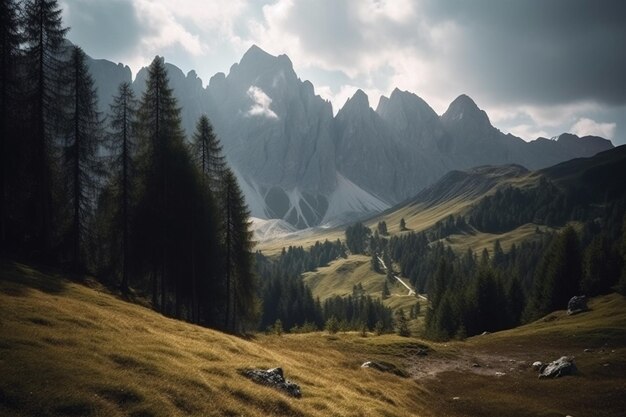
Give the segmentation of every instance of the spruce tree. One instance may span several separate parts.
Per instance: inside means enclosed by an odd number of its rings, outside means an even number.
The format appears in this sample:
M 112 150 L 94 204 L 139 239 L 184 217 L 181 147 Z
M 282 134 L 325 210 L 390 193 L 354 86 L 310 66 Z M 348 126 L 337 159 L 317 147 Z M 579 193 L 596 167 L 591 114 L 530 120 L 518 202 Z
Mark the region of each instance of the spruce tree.
M 399 336 L 406 337 L 410 336 L 410 332 L 408 324 L 408 319 L 407 319 L 403 309 L 402 308 L 396 312 L 395 322 L 396 326 L 396 331 Z
M 60 77 L 62 73 L 63 63 L 60 58 L 64 50 L 65 35 L 68 29 L 62 26 L 61 11 L 56 0 L 29 0 L 24 5 L 25 77 L 25 96 L 29 118 L 27 122 L 31 154 L 27 156 L 29 169 L 32 173 L 33 200 L 35 227 L 41 255 L 46 261 L 50 261 L 53 230 L 52 226 L 53 200 L 53 172 L 52 165 L 54 158 L 54 139 L 63 116 L 63 106 L 59 106 L 60 98 Z
M 137 216 L 140 238 L 136 243 L 143 246 L 137 249 L 143 253 L 143 257 L 148 258 L 151 271 L 153 307 L 159 305 L 162 312 L 166 312 L 166 302 L 170 269 L 170 249 L 173 243 L 169 235 L 175 230 L 172 230 L 174 217 L 170 205 L 175 202 L 170 195 L 176 185 L 171 184 L 171 172 L 175 154 L 183 144 L 184 137 L 181 125 L 181 116 L 173 91 L 169 86 L 169 81 L 163 59 L 157 56 L 148 68 L 148 75 L 145 89 L 138 112 L 138 127 L 140 135 L 140 160 L 142 180 L 142 194 L 138 203 L 141 214 Z
M 219 141 L 215 135 L 211 123 L 206 115 L 202 115 L 198 121 L 196 127 L 196 132 L 194 133 L 192 145 L 192 154 L 196 163 L 202 174 L 208 181 L 207 185 L 212 193 L 219 193 L 226 166 L 225 158 L 222 153 L 222 147 Z
M 378 256 L 376 252 L 372 251 L 370 262 L 372 270 L 377 273 L 380 273 L 381 271 L 380 267 L 380 263 L 378 259 Z
M 136 174 L 135 163 L 135 155 L 137 150 L 136 125 L 137 102 L 129 82 L 124 82 L 118 86 L 118 93 L 110 107 L 109 131 L 109 146 L 112 156 L 111 177 L 118 194 L 118 201 L 116 213 L 116 229 L 121 229 L 120 249 L 121 264 L 121 288 L 124 292 L 128 291 L 129 285 L 130 230 L 130 221 L 134 179 Z
M 9 172 L 17 172 L 19 168 L 19 153 L 17 129 L 16 125 L 19 93 L 18 64 L 21 53 L 20 49 L 21 37 L 18 18 L 18 4 L 13 0 L 0 0 L 0 256 L 4 255 L 8 249 L 9 207 L 9 194 L 15 201 L 19 187 L 18 184 L 10 184 L 10 179 L 16 179 L 17 175 L 9 177 Z M 23 190 L 19 196 L 23 195 Z
M 80 47 L 72 47 L 68 77 L 69 98 L 68 102 L 69 106 L 67 117 L 65 121 L 66 137 L 66 143 L 64 149 L 64 182 L 68 187 L 67 194 L 71 203 L 71 222 L 69 236 L 71 244 L 73 270 L 77 272 L 84 266 L 83 251 L 87 232 L 87 226 L 93 209 L 96 193 L 98 166 L 97 154 L 101 132 L 101 123 L 100 116 L 97 112 L 97 96 L 93 81 L 86 64 L 86 56 Z
M 249 213 L 243 195 L 233 172 L 228 168 L 224 174 L 223 192 L 224 210 L 226 218 L 224 236 L 226 296 L 225 326 L 227 330 L 235 332 L 245 322 L 254 318 L 258 304 L 256 297 L 256 291 L 255 276 L 253 270 L 253 258 L 252 249 L 254 245 L 250 228 Z
M 538 268 L 533 284 L 532 296 L 527 313 L 527 319 L 535 319 L 554 310 L 567 308 L 567 304 L 571 296 L 578 295 L 582 272 L 582 258 L 577 233 L 572 227 L 568 227 L 553 240 L 543 257 Z

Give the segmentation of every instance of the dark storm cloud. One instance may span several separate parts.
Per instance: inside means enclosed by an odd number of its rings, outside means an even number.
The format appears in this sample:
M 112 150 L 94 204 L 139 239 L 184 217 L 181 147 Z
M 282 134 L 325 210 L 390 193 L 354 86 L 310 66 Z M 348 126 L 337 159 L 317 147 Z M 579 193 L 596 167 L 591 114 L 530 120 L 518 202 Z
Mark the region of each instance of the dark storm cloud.
M 485 88 L 492 99 L 542 104 L 556 104 L 574 101 L 589 100 L 610 105 L 626 104 L 626 2 L 622 0 L 594 1 L 589 0 L 471 1 L 456 0 L 444 2 L 432 0 L 421 10 L 434 21 L 440 20 L 453 22 L 464 34 L 453 48 L 451 64 L 458 66 L 457 74 L 470 84 L 478 88 Z
M 129 0 L 110 0 L 104 1 L 82 0 L 65 0 L 67 14 L 65 23 L 71 27 L 69 38 L 74 41 L 86 47 L 89 54 L 99 58 L 123 57 L 135 49 L 143 34 L 133 2 Z

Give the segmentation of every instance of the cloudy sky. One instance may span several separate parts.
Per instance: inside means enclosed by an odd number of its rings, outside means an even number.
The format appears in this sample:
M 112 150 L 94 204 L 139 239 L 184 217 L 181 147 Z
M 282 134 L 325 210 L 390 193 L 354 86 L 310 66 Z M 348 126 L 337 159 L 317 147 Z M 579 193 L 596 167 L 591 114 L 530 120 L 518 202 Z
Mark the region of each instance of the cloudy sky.
M 381 94 L 388 95 L 396 87 L 414 92 L 425 100 L 441 115 L 455 97 L 462 93 L 470 95 L 488 114 L 496 127 L 530 140 L 540 136 L 550 137 L 567 130 L 580 135 L 595 134 L 612 139 L 615 144 L 626 144 L 626 0 L 477 0 L 473 1 L 453 0 L 209 0 L 61 0 L 65 24 L 71 27 L 69 38 L 92 56 L 130 65 L 134 73 L 159 53 L 186 72 L 194 69 L 205 82 L 216 72 L 226 72 L 253 43 L 274 55 L 288 54 L 300 78 L 311 80 L 318 94 L 332 102 L 336 112 L 359 87 L 370 96 L 370 105 L 375 107 Z

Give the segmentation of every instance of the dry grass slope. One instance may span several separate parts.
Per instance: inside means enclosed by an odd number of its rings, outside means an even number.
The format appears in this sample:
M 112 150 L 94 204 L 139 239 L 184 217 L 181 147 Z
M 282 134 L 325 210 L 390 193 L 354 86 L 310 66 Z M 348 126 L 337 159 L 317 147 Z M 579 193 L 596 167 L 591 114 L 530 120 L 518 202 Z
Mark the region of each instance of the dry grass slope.
M 318 297 L 322 300 L 335 296 L 346 296 L 352 294 L 353 286 L 360 283 L 367 294 L 375 298 L 381 298 L 384 283 L 386 279 L 385 274 L 377 273 L 371 269 L 370 256 L 360 255 L 351 255 L 346 259 L 338 259 L 332 262 L 326 267 L 320 267 L 315 271 L 303 273 L 303 280 L 311 290 L 314 297 Z M 394 310 L 403 309 L 407 315 L 409 311 L 418 301 L 422 303 L 421 312 L 425 312 L 425 303 L 414 296 L 409 296 L 405 287 L 395 281 L 387 284 L 391 295 L 382 302 Z M 417 331 L 419 327 L 417 323 L 413 323 L 413 330 Z
M 148 309 L 116 299 L 93 282 L 83 286 L 20 264 L 0 265 L 0 415 L 5 416 L 442 416 L 565 416 L 622 416 L 626 405 L 626 300 L 618 294 L 597 298 L 590 305 L 592 311 L 571 317 L 559 311 L 533 324 L 508 331 L 472 338 L 465 342 L 431 343 L 392 335 L 363 338 L 353 332 L 332 337 L 319 333 L 302 335 L 262 336 L 246 340 L 166 318 Z M 270 388 L 257 385 L 237 374 L 240 368 L 283 366 L 287 377 L 302 385 L 303 399 L 293 399 Z M 535 360 L 552 360 L 561 355 L 575 355 L 580 374 L 556 380 L 539 380 L 528 364 Z M 390 362 L 411 373 L 411 379 L 359 367 L 363 361 L 372 359 Z M 430 351 L 427 356 L 416 356 L 417 349 L 428 344 Z M 473 362 L 480 362 L 481 368 L 472 367 Z M 496 377 L 495 371 L 506 373 Z
M 350 334 L 331 339 L 320 334 L 273 337 L 260 336 L 255 340 L 246 340 L 166 318 L 148 309 L 119 300 L 97 287 L 93 289 L 19 265 L 3 266 L 0 290 L 0 415 L 23 416 L 241 416 L 405 416 L 409 411 L 430 416 L 415 394 L 421 390 L 401 377 L 359 368 L 363 361 L 377 357 L 393 362 L 385 346 L 363 346 L 369 339 Z M 257 385 L 237 374 L 241 368 L 283 366 L 287 377 L 303 386 L 303 399 L 293 399 L 270 388 Z M 393 344 L 394 336 L 381 338 Z

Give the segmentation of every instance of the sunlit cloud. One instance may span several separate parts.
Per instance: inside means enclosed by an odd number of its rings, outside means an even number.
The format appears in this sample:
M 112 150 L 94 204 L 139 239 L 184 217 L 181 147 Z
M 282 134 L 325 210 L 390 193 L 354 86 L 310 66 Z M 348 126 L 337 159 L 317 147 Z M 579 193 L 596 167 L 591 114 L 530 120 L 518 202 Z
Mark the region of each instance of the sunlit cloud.
M 269 119 L 278 119 L 277 114 L 270 108 L 272 100 L 263 90 L 256 86 L 251 86 L 247 91 L 248 97 L 254 102 L 246 114 L 249 116 L 258 116 L 265 117 Z
M 584 136 L 588 135 L 599 136 L 609 139 L 613 139 L 616 127 L 616 123 L 600 123 L 588 118 L 580 118 L 571 128 L 571 132 L 576 134 L 579 136 Z

